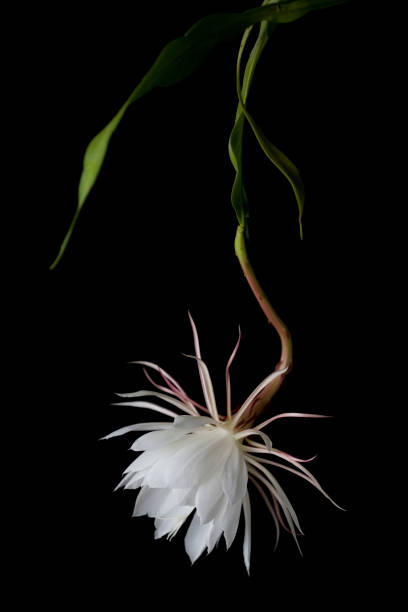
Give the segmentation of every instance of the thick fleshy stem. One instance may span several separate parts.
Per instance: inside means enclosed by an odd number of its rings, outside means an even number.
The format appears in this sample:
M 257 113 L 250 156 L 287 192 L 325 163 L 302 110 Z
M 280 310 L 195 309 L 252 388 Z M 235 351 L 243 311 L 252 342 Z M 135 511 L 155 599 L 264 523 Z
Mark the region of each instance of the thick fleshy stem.
M 235 251 L 246 279 L 253 293 L 265 315 L 268 321 L 276 330 L 281 340 L 281 357 L 274 370 L 286 370 L 280 377 L 271 382 L 259 396 L 249 412 L 248 420 L 253 421 L 263 410 L 282 383 L 285 376 L 290 370 L 292 366 L 293 354 L 291 335 L 288 328 L 275 311 L 260 284 L 249 260 L 245 240 L 245 228 L 240 225 L 237 229 L 235 240 Z

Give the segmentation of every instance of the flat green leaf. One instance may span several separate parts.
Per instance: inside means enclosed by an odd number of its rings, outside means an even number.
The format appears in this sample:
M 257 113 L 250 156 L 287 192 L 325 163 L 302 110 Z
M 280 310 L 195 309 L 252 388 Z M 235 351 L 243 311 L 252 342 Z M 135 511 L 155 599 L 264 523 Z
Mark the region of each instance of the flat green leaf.
M 64 239 L 57 257 L 51 266 L 51 270 L 58 264 L 68 243 L 82 207 L 98 176 L 112 135 L 119 124 L 125 112 L 130 105 L 156 87 L 172 85 L 187 77 L 203 62 L 215 46 L 224 41 L 234 38 L 248 27 L 259 22 L 266 21 L 277 24 L 293 21 L 310 11 L 344 3 L 349 0 L 283 0 L 278 4 L 271 4 L 237 14 L 219 14 L 206 17 L 197 22 L 185 35 L 170 42 L 162 51 L 153 65 L 115 116 L 101 132 L 94 137 L 85 152 L 82 175 L 80 179 L 77 209 L 69 229 Z

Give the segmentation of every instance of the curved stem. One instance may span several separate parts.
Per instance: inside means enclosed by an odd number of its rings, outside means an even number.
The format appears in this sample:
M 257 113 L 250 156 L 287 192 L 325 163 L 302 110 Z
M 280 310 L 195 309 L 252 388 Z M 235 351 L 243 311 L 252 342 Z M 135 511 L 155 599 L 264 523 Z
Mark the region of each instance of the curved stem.
M 281 342 L 281 357 L 275 369 L 290 369 L 292 365 L 292 359 L 293 353 L 291 336 L 288 328 L 276 312 L 269 301 L 256 276 L 248 257 L 244 235 L 245 231 L 243 226 L 238 226 L 235 241 L 235 252 L 238 258 L 245 277 L 252 291 L 264 313 L 268 321 L 276 330 L 279 335 Z
M 245 228 L 240 225 L 237 229 L 235 240 L 235 251 L 246 279 L 253 293 L 265 315 L 268 321 L 275 329 L 279 335 L 281 342 L 281 357 L 274 370 L 284 369 L 286 371 L 282 375 L 273 381 L 258 397 L 252 408 L 249 416 L 250 420 L 259 415 L 279 388 L 282 383 L 285 376 L 290 370 L 292 366 L 293 356 L 293 352 L 291 336 L 288 328 L 276 312 L 268 299 L 257 278 L 248 257 L 245 240 Z

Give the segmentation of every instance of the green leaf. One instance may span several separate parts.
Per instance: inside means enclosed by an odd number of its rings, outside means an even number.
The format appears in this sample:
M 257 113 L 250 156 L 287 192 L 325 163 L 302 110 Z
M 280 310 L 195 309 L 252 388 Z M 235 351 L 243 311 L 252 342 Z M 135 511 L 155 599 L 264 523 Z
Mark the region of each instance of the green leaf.
M 262 149 L 268 158 L 284 175 L 290 183 L 294 192 L 298 207 L 300 235 L 303 238 L 302 217 L 304 207 L 305 193 L 303 182 L 297 168 L 289 158 L 273 144 L 269 140 L 246 109 L 244 96 L 246 92 L 243 86 L 241 91 L 240 74 L 240 68 L 243 51 L 250 32 L 250 27 L 245 32 L 242 40 L 238 56 L 237 65 L 237 91 L 239 100 L 239 104 L 245 117 L 248 121 Z M 246 219 L 241 220 L 238 215 L 239 224 L 246 228 Z M 242 176 L 242 168 L 240 173 Z
M 344 3 L 349 0 L 284 0 L 278 4 L 267 5 L 241 13 L 212 15 L 198 21 L 185 35 L 170 42 L 162 51 L 153 65 L 115 116 L 101 132 L 95 136 L 86 149 L 80 181 L 77 208 L 73 219 L 56 258 L 51 266 L 52 270 L 59 262 L 66 248 L 80 212 L 100 172 L 111 137 L 118 126 L 125 112 L 130 105 L 156 87 L 172 85 L 182 80 L 192 73 L 206 58 L 215 46 L 238 35 L 248 27 L 259 22 L 266 21 L 277 24 L 294 21 L 309 11 Z
M 249 214 L 248 205 L 248 200 L 243 182 L 242 157 L 243 131 L 244 133 L 245 117 L 244 110 L 241 104 L 238 103 L 235 123 L 230 136 L 229 145 L 229 151 L 230 159 L 236 172 L 231 195 L 231 199 L 232 205 L 236 213 L 239 224 L 246 227 Z M 244 73 L 243 84 L 241 93 L 243 101 L 246 102 L 255 69 L 264 48 L 272 31 L 276 28 L 276 25 L 264 22 L 261 25 L 258 37 L 252 50 L 247 62 Z M 270 2 L 270 0 L 265 0 L 264 4 Z M 246 33 L 245 37 L 244 46 L 247 39 Z

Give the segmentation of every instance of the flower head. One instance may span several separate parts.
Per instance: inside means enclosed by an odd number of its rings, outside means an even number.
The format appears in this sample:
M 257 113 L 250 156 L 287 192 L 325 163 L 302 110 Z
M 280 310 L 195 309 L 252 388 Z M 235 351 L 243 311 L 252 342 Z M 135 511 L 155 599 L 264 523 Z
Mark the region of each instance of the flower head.
M 171 421 L 143 423 L 126 426 L 107 435 L 105 439 L 136 431 L 148 431 L 134 442 L 131 449 L 141 453 L 127 468 L 117 488 L 140 489 L 133 512 L 134 516 L 147 515 L 155 519 L 155 538 L 166 536 L 171 539 L 188 518 L 193 515 L 185 537 L 185 548 L 193 564 L 206 548 L 210 553 L 223 535 L 228 549 L 236 536 L 242 510 L 244 515 L 245 529 L 243 548 L 245 565 L 249 573 L 251 544 L 251 512 L 248 484 L 248 479 L 259 492 L 271 513 L 276 529 L 276 548 L 281 526 L 291 532 L 298 546 L 297 531 L 302 533 L 293 507 L 275 477 L 266 466 L 284 469 L 303 478 L 328 497 L 314 477 L 303 465 L 306 460 L 299 459 L 273 447 L 270 438 L 261 430 L 276 419 L 287 417 L 321 417 L 321 415 L 290 412 L 277 415 L 255 426 L 253 422 L 254 408 L 269 394 L 264 392 L 285 374 L 286 370 L 276 370 L 262 381 L 235 413 L 231 412 L 231 392 L 229 371 L 240 342 L 240 336 L 226 367 L 226 414 L 222 417 L 218 411 L 212 383 L 207 366 L 201 358 L 199 340 L 195 325 L 190 315 L 194 339 L 195 353 L 205 404 L 201 405 L 189 397 L 176 380 L 156 364 L 142 361 L 134 362 L 144 366 L 147 378 L 157 390 L 144 390 L 120 395 L 132 400 L 120 404 L 150 409 L 170 417 Z M 133 398 L 150 396 L 171 405 L 172 409 L 159 404 Z M 146 368 L 157 371 L 162 379 L 162 385 L 152 380 Z

